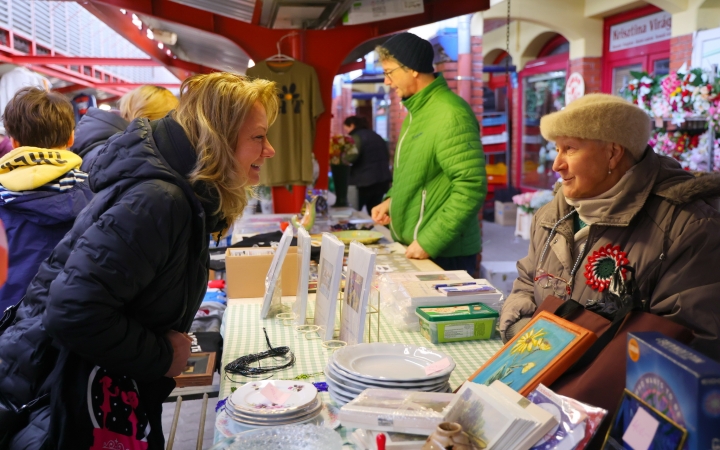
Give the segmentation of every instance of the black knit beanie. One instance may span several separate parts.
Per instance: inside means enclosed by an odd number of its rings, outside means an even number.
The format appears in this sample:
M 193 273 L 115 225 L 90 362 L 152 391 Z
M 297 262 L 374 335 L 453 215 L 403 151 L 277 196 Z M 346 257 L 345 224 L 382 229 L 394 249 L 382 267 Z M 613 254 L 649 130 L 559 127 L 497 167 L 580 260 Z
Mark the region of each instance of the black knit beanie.
M 394 36 L 385 42 L 382 46 L 399 62 L 403 65 L 411 69 L 421 73 L 434 73 L 433 65 L 434 53 L 432 45 L 428 41 L 408 32 L 404 32 Z

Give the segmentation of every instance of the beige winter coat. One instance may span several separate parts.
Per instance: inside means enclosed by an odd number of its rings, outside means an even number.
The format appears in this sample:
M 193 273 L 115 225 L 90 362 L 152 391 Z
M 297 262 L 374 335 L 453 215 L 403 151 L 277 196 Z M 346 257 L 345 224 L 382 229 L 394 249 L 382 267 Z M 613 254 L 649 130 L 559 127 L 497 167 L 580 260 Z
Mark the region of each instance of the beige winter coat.
M 674 159 L 658 155 L 648 149 L 644 157 L 635 167 L 626 189 L 598 222 L 591 226 L 586 245 L 590 246 L 575 275 L 572 298 L 584 304 L 590 299 L 601 300 L 602 294 L 587 284 L 585 275 L 589 256 L 608 244 L 620 247 L 636 270 L 636 276 L 643 299 L 650 299 L 650 311 L 689 327 L 694 331 L 696 338 L 693 344 L 697 349 L 716 359 L 720 359 L 720 214 L 713 206 L 713 199 L 720 197 L 720 175 L 712 174 L 696 177 L 682 169 Z M 552 288 L 543 289 L 533 281 L 540 262 L 540 256 L 554 225 L 572 210 L 560 189 L 551 202 L 540 209 L 534 216 L 528 256 L 517 263 L 519 276 L 502 309 L 500 320 L 500 330 L 503 338 L 508 327 L 523 318 L 531 316 L 543 299 L 552 294 Z M 572 216 L 559 225 L 540 267 L 547 272 L 568 280 L 575 260 Z M 667 254 L 663 255 L 663 240 L 668 234 Z

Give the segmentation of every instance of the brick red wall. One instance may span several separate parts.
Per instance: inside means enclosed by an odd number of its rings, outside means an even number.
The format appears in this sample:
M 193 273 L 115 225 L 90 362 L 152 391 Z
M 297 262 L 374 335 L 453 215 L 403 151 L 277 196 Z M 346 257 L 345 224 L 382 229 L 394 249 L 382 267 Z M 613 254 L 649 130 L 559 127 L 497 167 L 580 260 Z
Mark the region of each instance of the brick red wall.
M 394 160 L 395 149 L 398 141 L 402 124 L 407 114 L 406 108 L 402 105 L 401 100 L 394 89 L 390 89 L 390 102 L 388 124 L 388 141 L 391 160 Z
M 520 187 L 520 181 L 518 177 L 518 169 L 520 166 L 520 144 L 521 140 L 519 135 L 521 126 L 521 121 L 522 113 L 520 105 L 520 94 L 519 90 L 523 88 L 520 84 L 519 87 L 513 93 L 511 101 L 512 117 L 512 130 L 511 167 L 510 169 L 511 173 L 512 185 L 516 187 Z
M 482 42 L 482 36 L 472 36 L 471 41 L 472 67 L 472 75 L 473 79 L 472 84 L 472 100 L 471 105 L 480 123 L 482 122 L 483 106 L 483 65 Z
M 692 57 L 692 47 L 693 39 L 692 34 L 685 35 L 671 38 L 670 47 L 670 71 L 675 72 L 686 62 L 690 64 Z
M 570 60 L 569 65 L 570 68 L 569 73 L 578 72 L 583 76 L 585 84 L 585 93 L 592 93 L 601 92 L 602 76 L 602 57 L 587 57 Z

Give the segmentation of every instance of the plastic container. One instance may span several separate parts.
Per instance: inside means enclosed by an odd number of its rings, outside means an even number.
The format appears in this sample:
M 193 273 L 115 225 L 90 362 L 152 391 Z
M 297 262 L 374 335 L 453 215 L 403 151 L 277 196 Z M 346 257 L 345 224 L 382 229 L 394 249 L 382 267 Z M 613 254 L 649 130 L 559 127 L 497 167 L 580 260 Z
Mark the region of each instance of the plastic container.
M 416 313 L 420 321 L 420 333 L 432 344 L 473 340 L 484 340 L 491 339 L 494 335 L 497 321 L 499 316 L 498 312 L 481 303 L 444 306 L 425 306 L 416 308 Z

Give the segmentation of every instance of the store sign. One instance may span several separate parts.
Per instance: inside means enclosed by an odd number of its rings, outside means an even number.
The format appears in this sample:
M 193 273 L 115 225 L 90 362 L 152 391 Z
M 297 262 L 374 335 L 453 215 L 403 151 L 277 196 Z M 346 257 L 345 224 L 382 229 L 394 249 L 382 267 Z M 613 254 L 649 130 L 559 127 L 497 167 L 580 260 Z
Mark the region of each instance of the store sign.
M 612 52 L 663 41 L 671 38 L 671 33 L 672 15 L 666 12 L 657 13 L 615 25 L 610 28 L 609 49 Z
M 565 98 L 565 103 L 566 105 L 579 98 L 583 96 L 585 92 L 585 88 L 584 79 L 581 74 L 577 72 L 573 72 L 568 78 L 566 83 Z
M 424 4 L 423 0 L 359 0 L 352 3 L 351 8 L 345 16 L 343 21 L 345 25 L 353 25 L 384 20 L 416 14 L 420 14 L 424 12 Z

